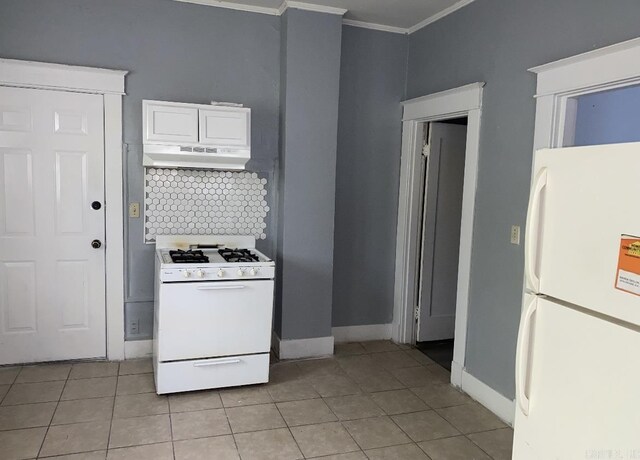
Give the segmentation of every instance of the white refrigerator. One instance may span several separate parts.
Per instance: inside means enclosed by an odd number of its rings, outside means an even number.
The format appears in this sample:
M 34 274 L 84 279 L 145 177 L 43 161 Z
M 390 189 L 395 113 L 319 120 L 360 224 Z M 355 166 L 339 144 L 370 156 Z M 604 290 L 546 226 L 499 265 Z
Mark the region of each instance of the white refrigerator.
M 623 144 L 539 150 L 535 156 L 533 181 L 528 211 L 525 245 L 525 291 L 516 356 L 516 403 L 513 460 L 640 459 L 640 143 Z

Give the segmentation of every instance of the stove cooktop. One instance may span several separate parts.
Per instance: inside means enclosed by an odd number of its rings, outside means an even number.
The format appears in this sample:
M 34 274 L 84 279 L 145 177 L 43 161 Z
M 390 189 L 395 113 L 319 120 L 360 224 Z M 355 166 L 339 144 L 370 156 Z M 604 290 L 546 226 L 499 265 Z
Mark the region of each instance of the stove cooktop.
M 205 255 L 202 250 L 188 250 L 186 251 L 178 249 L 176 250 L 170 250 L 169 252 L 172 262 L 177 263 L 209 263 L 209 257 Z
M 218 252 L 223 258 L 227 262 L 247 263 L 256 262 L 260 261 L 259 257 L 247 249 L 234 249 L 226 248 L 224 249 L 219 249 Z
M 183 265 L 195 268 L 202 267 L 225 266 L 238 264 L 244 266 L 251 266 L 269 264 L 273 264 L 273 261 L 254 248 L 236 248 L 232 247 L 228 248 L 194 248 L 189 249 L 185 248 L 181 249 L 177 248 L 162 248 L 158 250 L 158 255 L 163 264 L 167 266 L 178 266 Z

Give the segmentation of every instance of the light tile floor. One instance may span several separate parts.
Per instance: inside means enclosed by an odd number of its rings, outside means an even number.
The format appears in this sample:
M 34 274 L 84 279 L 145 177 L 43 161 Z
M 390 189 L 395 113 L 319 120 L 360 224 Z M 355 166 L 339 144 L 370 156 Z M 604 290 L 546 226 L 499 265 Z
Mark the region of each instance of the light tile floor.
M 152 460 L 240 459 L 244 460 L 320 458 L 342 460 L 376 459 L 401 460 L 493 459 L 502 460 L 511 458 L 512 431 L 490 412 L 450 386 L 448 373 L 417 350 L 399 346 L 387 341 L 337 344 L 335 357 L 327 359 L 282 362 L 271 365 L 271 383 L 256 386 L 164 396 L 155 395 L 150 361 L 72 363 L 4 368 L 0 368 L 0 456 L 1 460 L 48 458 L 75 460 Z

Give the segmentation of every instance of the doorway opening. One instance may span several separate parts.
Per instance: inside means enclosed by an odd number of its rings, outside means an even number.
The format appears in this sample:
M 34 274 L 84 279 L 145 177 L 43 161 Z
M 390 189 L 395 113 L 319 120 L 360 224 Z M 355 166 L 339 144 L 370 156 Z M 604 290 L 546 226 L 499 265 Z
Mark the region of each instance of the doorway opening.
M 453 358 L 458 277 L 458 272 L 467 131 L 468 117 L 459 117 L 423 123 L 423 139 L 421 177 L 421 208 L 419 237 L 418 274 L 416 288 L 417 305 L 416 326 L 416 346 L 433 361 L 450 371 Z

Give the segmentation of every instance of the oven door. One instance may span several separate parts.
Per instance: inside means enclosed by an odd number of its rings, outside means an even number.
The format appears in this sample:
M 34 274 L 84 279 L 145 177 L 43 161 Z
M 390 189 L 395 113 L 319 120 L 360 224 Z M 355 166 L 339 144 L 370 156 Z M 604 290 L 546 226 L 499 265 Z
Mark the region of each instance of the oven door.
M 158 313 L 158 357 L 161 362 L 270 352 L 274 280 L 251 280 L 251 281 L 164 283 L 160 286 Z

